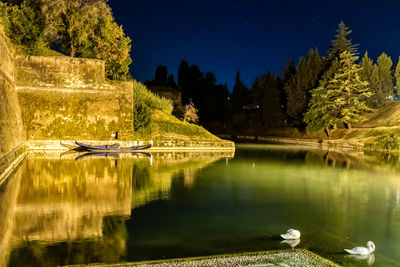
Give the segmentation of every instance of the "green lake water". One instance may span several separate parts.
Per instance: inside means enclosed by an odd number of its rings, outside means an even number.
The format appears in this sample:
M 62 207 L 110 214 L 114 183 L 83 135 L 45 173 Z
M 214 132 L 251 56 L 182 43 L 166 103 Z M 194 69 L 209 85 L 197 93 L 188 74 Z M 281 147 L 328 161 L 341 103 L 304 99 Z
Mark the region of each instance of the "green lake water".
M 235 152 L 206 153 L 198 152 L 154 153 L 150 155 L 91 156 L 78 158 L 73 154 L 29 154 L 6 182 L 0 188 L 0 266 L 53 266 L 70 264 L 109 263 L 283 249 L 306 248 L 337 263 L 349 266 L 400 266 L 400 156 L 350 154 L 292 145 L 238 145 Z M 367 258 L 354 258 L 344 253 L 343 249 L 366 245 L 370 239 L 376 244 L 376 251 Z M 290 228 L 300 229 L 302 235 L 299 244 L 283 243 L 279 235 Z

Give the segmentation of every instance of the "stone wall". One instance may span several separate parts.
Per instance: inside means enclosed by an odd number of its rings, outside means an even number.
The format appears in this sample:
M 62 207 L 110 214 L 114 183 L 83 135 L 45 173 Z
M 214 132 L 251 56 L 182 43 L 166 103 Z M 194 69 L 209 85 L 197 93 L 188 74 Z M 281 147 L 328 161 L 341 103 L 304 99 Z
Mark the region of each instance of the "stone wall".
M 19 152 L 16 153 L 26 140 L 26 136 L 23 127 L 21 113 L 14 81 L 14 67 L 12 55 L 8 48 L 8 41 L 4 34 L 2 27 L 0 30 L 0 175 L 4 170 L 15 158 Z
M 64 56 L 28 56 L 17 55 L 14 60 L 16 69 L 15 79 L 17 82 L 18 86 L 27 86 L 50 87 L 73 88 L 99 88 L 103 86 L 105 79 L 105 68 L 104 61 L 101 60 L 76 58 Z
M 118 138 L 122 140 L 128 140 L 132 139 L 133 117 L 133 82 L 125 82 L 105 81 L 103 61 L 88 59 L 79 59 L 68 57 L 41 57 L 33 56 L 29 57 L 17 56 L 15 60 L 16 64 L 16 80 L 18 95 L 22 111 L 22 118 L 29 139 L 84 139 L 109 140 L 113 138 L 112 133 L 118 132 Z

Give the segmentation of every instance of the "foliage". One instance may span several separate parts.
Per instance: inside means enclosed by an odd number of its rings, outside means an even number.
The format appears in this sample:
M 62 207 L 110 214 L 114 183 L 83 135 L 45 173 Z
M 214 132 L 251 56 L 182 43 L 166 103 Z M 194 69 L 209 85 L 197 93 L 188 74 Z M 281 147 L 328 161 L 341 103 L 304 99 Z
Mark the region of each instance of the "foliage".
M 0 2 L 0 9 L 2 21 L 4 25 L 6 35 L 16 44 L 26 46 L 26 50 L 28 54 L 38 54 L 44 45 L 43 42 L 42 34 L 45 24 L 44 17 L 40 11 L 38 0 L 27 0 L 18 5 L 8 5 Z
M 378 57 L 378 64 L 373 64 L 372 60 L 368 58 L 368 54 L 366 52 L 360 64 L 361 69 L 360 74 L 361 78 L 369 83 L 369 90 L 372 95 L 367 101 L 368 106 L 372 108 L 379 108 L 383 106 L 387 101 L 389 96 L 393 95 L 393 89 L 392 66 L 392 61 L 390 57 L 383 53 Z
M 230 109 L 228 102 L 229 92 L 226 84 L 216 84 L 216 77 L 211 71 L 204 74 L 201 72 L 198 66 L 194 65 L 189 66 L 188 62 L 182 59 L 178 71 L 178 88 L 182 93 L 182 100 L 183 104 L 193 102 L 199 110 L 200 121 L 203 125 L 211 123 L 215 121 L 221 121 L 225 120 L 229 117 Z M 170 86 L 174 86 L 173 76 L 167 79 Z
M 195 123 L 197 123 L 199 120 L 198 111 L 195 107 L 194 103 L 192 102 L 188 103 L 190 104 L 185 105 L 184 121 Z
M 393 135 L 395 134 L 388 134 L 390 135 L 386 135 L 376 138 L 376 139 L 374 143 L 367 143 L 366 146 L 368 148 L 372 148 L 374 147 L 378 149 L 384 149 L 388 152 L 392 151 L 390 150 L 398 149 L 399 147 L 399 143 L 398 138 Z
M 234 88 L 233 86 L 233 91 L 231 97 L 232 108 L 234 113 L 236 113 L 240 112 L 245 105 L 249 104 L 249 90 L 241 80 L 240 77 L 240 72 L 239 70 L 236 74 Z
M 251 89 L 252 93 L 252 104 L 250 107 L 253 111 L 251 112 L 257 116 L 252 116 L 252 120 L 254 124 L 260 124 L 263 126 L 270 127 L 274 125 L 278 125 L 282 118 L 282 115 L 280 107 L 280 100 L 279 91 L 277 90 L 278 82 L 276 77 L 272 74 L 268 72 L 269 73 L 264 74 L 259 77 L 257 77 Z
M 399 55 L 399 59 L 395 69 L 395 73 L 394 74 L 395 78 L 395 82 L 397 94 L 399 94 L 400 92 L 400 57 Z
M 379 89 L 382 93 L 384 100 L 383 102 L 385 103 L 388 97 L 393 95 L 393 87 L 392 68 L 393 64 L 391 59 L 387 54 L 383 53 L 378 57 L 377 61 L 379 77 Z
M 142 103 L 138 104 L 135 104 L 134 106 L 133 117 L 133 122 L 134 130 L 137 131 L 140 129 L 145 128 L 150 124 L 151 120 L 151 112 L 150 108 L 146 105 Z
M 176 105 L 178 106 L 175 106 L 172 112 L 172 115 L 179 119 L 183 120 L 184 118 L 185 111 L 185 107 L 181 105 Z
M 199 140 L 216 141 L 221 140 L 200 126 L 183 121 L 180 120 L 175 117 L 158 110 L 153 110 L 151 122 L 149 126 L 145 129 L 140 130 L 134 133 L 134 138 L 140 139 L 167 140 L 171 141 L 178 140 Z
M 160 97 L 151 92 L 142 84 L 138 82 L 134 81 L 134 86 L 133 93 L 134 103 L 135 105 L 139 105 L 143 104 L 152 109 L 160 110 L 168 114 L 172 114 L 173 106 L 170 100 Z
M 321 75 L 323 64 L 322 60 L 317 49 L 310 49 L 308 53 L 305 57 L 301 58 L 299 63 L 296 69 L 296 74 L 291 77 L 285 85 L 284 87 L 287 97 L 287 114 L 293 119 L 298 122 L 301 122 L 303 119 L 303 115 L 306 111 L 310 98 L 310 91 L 318 85 L 318 82 Z
M 338 25 L 337 34 L 335 35 L 335 39 L 331 41 L 331 46 L 329 50 L 328 55 L 327 57 L 329 61 L 333 60 L 335 58 L 339 57 L 342 53 L 346 51 L 350 53 L 351 54 L 357 54 L 357 50 L 356 46 L 358 45 L 353 45 L 351 41 L 347 39 L 347 36 L 352 32 L 349 27 L 346 26 L 342 20 Z
M 124 34 L 122 27 L 115 22 L 110 8 L 107 4 L 105 0 L 95 0 L 91 1 L 83 0 L 24 0 L 19 4 L 14 3 L 11 5 L 1 3 L 1 10 L 3 21 L 5 25 L 6 33 L 14 43 L 28 47 L 29 54 L 41 54 L 42 47 L 50 47 L 55 46 L 61 49 L 62 52 L 74 57 L 93 58 L 101 59 L 105 61 L 106 73 L 107 78 L 118 80 L 125 80 L 130 78 L 129 67 L 132 61 L 129 54 L 131 49 L 131 39 Z
M 307 131 L 326 129 L 329 134 L 330 127 L 336 127 L 337 124 L 342 123 L 350 127 L 351 123 L 361 122 L 365 120 L 361 113 L 369 110 L 363 99 L 370 97 L 371 93 L 367 91 L 367 82 L 361 80 L 359 74 L 360 68 L 355 62 L 357 57 L 346 51 L 340 55 L 340 59 L 337 70 L 332 78 L 323 79 L 318 87 L 312 91 L 312 96 L 309 107 L 304 119 L 307 124 Z
M 125 35 L 121 25 L 120 27 L 114 20 L 111 14 L 111 11 L 107 5 L 108 10 L 110 11 L 107 16 L 101 16 L 100 22 L 94 30 L 93 41 L 93 49 L 95 58 L 101 59 L 105 61 L 106 77 L 116 80 L 126 80 L 130 79 L 129 66 L 132 62 L 130 55 L 131 47 L 131 39 Z

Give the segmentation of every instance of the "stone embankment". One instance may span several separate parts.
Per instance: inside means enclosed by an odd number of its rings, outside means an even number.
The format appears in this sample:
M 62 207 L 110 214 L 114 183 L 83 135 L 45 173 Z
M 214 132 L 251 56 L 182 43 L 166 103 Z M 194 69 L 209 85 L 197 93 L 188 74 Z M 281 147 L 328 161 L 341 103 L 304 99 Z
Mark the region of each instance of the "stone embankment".
M 153 147 L 145 151 L 167 151 L 190 150 L 204 150 L 211 151 L 228 150 L 230 151 L 235 150 L 235 146 L 233 142 L 221 140 L 223 141 L 153 141 Z M 33 151 L 47 151 L 66 150 L 67 148 L 61 145 L 61 143 L 70 145 L 74 145 L 74 141 L 68 140 L 29 140 L 27 144 L 27 149 Z M 81 140 L 79 141 L 86 144 L 95 145 L 110 145 L 118 142 L 121 146 L 125 147 L 141 145 L 145 145 L 148 144 L 148 141 L 121 141 L 117 140 L 109 141 Z
M 218 137 L 239 142 L 271 143 L 290 144 L 302 145 L 319 147 L 326 148 L 337 148 L 342 150 L 355 151 L 363 151 L 364 147 L 364 143 L 349 140 L 339 139 L 322 140 L 320 139 L 309 139 L 293 138 L 273 136 L 261 136 L 239 135 L 234 135 L 222 134 L 217 136 Z
M 237 267 L 248 266 L 267 266 L 274 267 L 272 266 L 291 267 L 333 267 L 338 265 L 311 252 L 306 250 L 292 250 L 288 251 L 273 251 L 269 252 L 247 253 L 235 255 L 231 255 L 211 256 L 186 259 L 179 259 L 143 262 L 103 265 L 92 265 L 90 266 L 129 267 L 165 267 L 169 266 L 182 267 L 193 267 L 200 266 L 204 267 L 227 266 L 233 266 Z

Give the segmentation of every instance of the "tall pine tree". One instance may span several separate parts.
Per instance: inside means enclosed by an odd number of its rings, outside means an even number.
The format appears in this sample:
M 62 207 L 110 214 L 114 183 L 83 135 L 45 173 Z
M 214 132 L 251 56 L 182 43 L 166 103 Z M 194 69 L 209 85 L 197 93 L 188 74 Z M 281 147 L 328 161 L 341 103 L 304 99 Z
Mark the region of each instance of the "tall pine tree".
M 287 97 L 287 112 L 288 116 L 292 119 L 296 126 L 300 126 L 303 120 L 303 114 L 306 112 L 311 95 L 310 92 L 313 89 L 318 85 L 318 81 L 321 75 L 323 66 L 323 62 L 321 58 L 317 49 L 310 49 L 305 57 L 301 58 L 298 65 L 296 69 L 296 74 L 291 77 L 285 85 L 284 87 Z
M 349 27 L 346 26 L 342 20 L 338 25 L 337 34 L 335 35 L 335 39 L 331 41 L 331 46 L 328 52 L 328 60 L 332 60 L 339 57 L 339 55 L 345 51 L 347 51 L 351 54 L 357 54 L 357 45 L 353 45 L 351 41 L 352 40 L 347 39 L 347 36 L 352 32 Z
M 396 91 L 398 95 L 400 92 L 399 87 L 400 89 L 400 57 L 399 55 L 399 59 L 395 69 L 395 79 Z
M 231 96 L 231 98 L 232 108 L 234 113 L 238 113 L 242 110 L 243 106 L 247 105 L 249 102 L 249 90 L 241 80 L 240 77 L 240 72 L 239 70 L 236 74 L 235 82 Z
M 340 61 L 335 60 L 333 64 L 337 65 L 337 71 L 333 74 L 333 78 L 322 80 L 319 87 L 312 91 L 312 98 L 307 112 L 304 119 L 307 124 L 307 131 L 325 129 L 329 138 L 329 128 L 335 128 L 340 122 L 349 127 L 353 124 L 365 120 L 361 113 L 369 110 L 365 102 L 365 98 L 367 98 L 372 94 L 367 90 L 368 82 L 360 80 L 360 68 L 355 62 L 358 57 L 345 50 L 340 56 Z
M 393 95 L 394 88 L 393 87 L 392 67 L 393 65 L 391 58 L 386 54 L 382 53 L 378 58 L 377 60 L 379 76 L 379 90 L 381 90 L 383 99 L 379 102 L 379 107 L 386 103 L 388 98 L 389 97 Z

